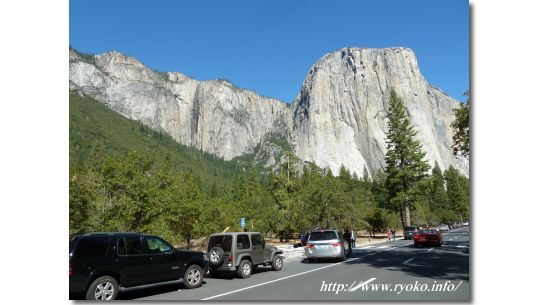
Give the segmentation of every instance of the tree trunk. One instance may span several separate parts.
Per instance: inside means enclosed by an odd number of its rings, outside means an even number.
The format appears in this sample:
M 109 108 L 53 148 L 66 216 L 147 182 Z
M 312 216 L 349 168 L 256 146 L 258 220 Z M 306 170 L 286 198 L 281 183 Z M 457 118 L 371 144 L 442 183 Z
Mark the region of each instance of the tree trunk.
M 404 227 L 406 226 L 405 221 L 404 213 L 403 211 L 404 209 L 401 205 L 400 207 L 400 217 L 403 228 Z M 405 206 L 405 203 L 404 204 Z
M 404 226 L 409 226 L 411 225 L 410 214 L 410 209 L 408 201 L 406 200 L 404 203 L 404 214 L 405 218 L 404 219 L 405 221 Z

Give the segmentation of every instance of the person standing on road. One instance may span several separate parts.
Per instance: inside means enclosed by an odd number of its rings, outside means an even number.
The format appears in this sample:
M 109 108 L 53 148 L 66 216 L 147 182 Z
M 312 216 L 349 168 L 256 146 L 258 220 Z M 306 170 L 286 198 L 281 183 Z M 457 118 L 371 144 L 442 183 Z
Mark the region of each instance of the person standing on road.
M 395 241 L 396 229 L 395 231 L 394 227 L 391 228 L 391 233 L 393 241 L 394 242 Z
M 387 234 L 388 242 L 391 242 L 392 237 L 391 236 L 391 230 L 387 230 Z
M 351 230 L 351 236 L 352 248 L 355 248 L 356 246 L 356 238 L 354 232 L 354 230 Z
M 344 238 L 347 242 L 348 244 L 349 252 L 351 255 L 352 251 L 352 245 L 351 234 L 349 229 L 346 229 L 344 234 Z

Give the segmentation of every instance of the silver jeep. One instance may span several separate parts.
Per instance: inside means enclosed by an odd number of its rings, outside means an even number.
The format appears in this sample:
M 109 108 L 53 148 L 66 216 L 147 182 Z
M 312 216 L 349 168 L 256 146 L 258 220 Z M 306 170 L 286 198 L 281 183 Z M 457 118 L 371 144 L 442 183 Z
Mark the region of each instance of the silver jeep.
M 223 272 L 236 272 L 240 278 L 249 278 L 253 270 L 259 266 L 271 266 L 272 270 L 277 271 L 281 270 L 283 266 L 283 252 L 274 246 L 266 245 L 264 240 L 259 232 L 231 232 L 215 234 L 210 235 L 207 249 L 210 268 L 210 273 L 214 276 L 218 277 Z

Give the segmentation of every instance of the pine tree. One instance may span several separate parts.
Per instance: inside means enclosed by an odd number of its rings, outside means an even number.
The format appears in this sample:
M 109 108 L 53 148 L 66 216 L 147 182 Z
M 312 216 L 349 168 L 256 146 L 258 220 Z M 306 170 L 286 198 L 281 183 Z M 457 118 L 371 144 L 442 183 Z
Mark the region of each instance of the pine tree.
M 428 163 L 423 160 L 426 154 L 422 150 L 422 146 L 420 142 L 414 139 L 416 132 L 413 127 L 401 100 L 393 89 L 391 91 L 388 118 L 387 148 L 387 152 L 385 157 L 387 177 L 386 183 L 389 194 L 389 199 L 392 207 L 399 211 L 402 224 L 402 226 L 411 226 L 410 211 L 412 207 L 412 200 L 411 191 L 415 184 L 424 178 L 429 168 Z
M 434 167 L 432 170 L 432 174 L 430 180 L 430 199 L 429 197 L 431 211 L 435 211 L 441 209 L 448 209 L 448 198 L 447 193 L 445 187 L 445 183 L 444 179 L 443 174 L 437 162 L 436 161 Z
M 450 210 L 456 213 L 462 218 L 468 216 L 469 204 L 469 192 L 468 179 L 459 173 L 454 167 L 450 166 L 448 170 L 445 171 L 444 176 L 446 183 L 448 199 L 448 205 Z
M 363 170 L 363 171 L 361 179 L 364 182 L 370 182 L 370 179 L 368 171 L 366 165 L 364 165 Z
M 466 103 L 460 103 L 460 107 L 453 110 L 455 115 L 455 119 L 450 126 L 454 129 L 454 133 L 452 137 L 453 143 L 452 147 L 454 155 L 460 154 L 466 157 L 469 157 L 470 151 L 469 141 L 470 137 L 469 132 L 469 98 Z M 467 90 L 463 95 L 469 97 L 469 92 Z

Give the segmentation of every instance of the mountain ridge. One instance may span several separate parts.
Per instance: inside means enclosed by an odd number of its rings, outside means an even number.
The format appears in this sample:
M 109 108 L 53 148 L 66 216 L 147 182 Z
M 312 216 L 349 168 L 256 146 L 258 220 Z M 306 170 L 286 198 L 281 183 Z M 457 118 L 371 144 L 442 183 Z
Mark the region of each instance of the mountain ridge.
M 452 108 L 457 108 L 458 102 L 439 89 L 427 83 L 419 70 L 415 54 L 409 48 L 343 48 L 323 56 L 310 68 L 294 101 L 290 104 L 277 99 L 258 95 L 255 91 L 238 87 L 226 80 L 197 81 L 179 72 L 159 72 L 152 70 L 133 57 L 114 51 L 84 59 L 77 51 L 70 50 L 70 90 L 80 91 L 93 97 L 124 116 L 140 121 L 153 129 L 169 133 L 177 142 L 210 152 L 227 160 L 250 153 L 262 142 L 266 134 L 271 132 L 284 133 L 296 154 L 304 161 L 315 162 L 336 172 L 341 165 L 360 175 L 364 167 L 370 172 L 384 168 L 384 117 L 388 107 L 388 91 L 393 87 L 402 97 L 431 163 L 437 161 L 443 170 L 452 165 L 468 176 L 468 163 L 466 159 L 452 156 L 450 122 L 453 117 Z M 269 167 L 276 164 L 265 164 Z

